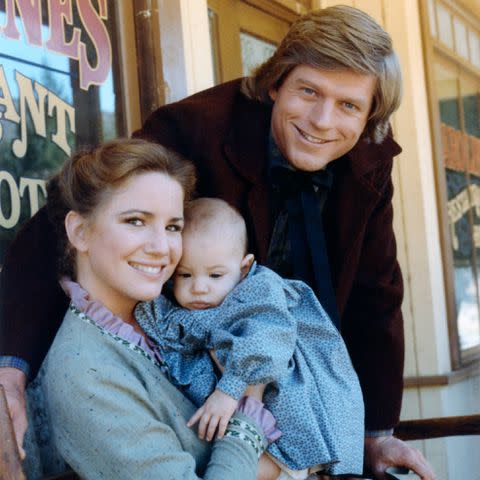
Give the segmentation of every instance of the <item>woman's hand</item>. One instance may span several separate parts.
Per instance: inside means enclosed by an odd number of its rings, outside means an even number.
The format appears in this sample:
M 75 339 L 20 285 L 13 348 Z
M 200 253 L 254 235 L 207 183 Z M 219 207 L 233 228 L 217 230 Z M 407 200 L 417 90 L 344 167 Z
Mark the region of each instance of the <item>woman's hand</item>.
M 25 402 L 25 396 L 26 376 L 20 369 L 5 367 L 0 367 L 0 383 L 4 388 L 10 415 L 12 422 L 21 459 L 25 458 L 25 452 L 22 446 L 25 433 L 28 425 Z
M 209 397 L 203 406 L 197 410 L 187 423 L 188 428 L 199 422 L 198 429 L 198 435 L 201 440 L 205 439 L 211 442 L 217 430 L 217 438 L 221 439 L 223 437 L 229 421 L 236 409 L 238 401 L 221 391 L 216 389 Z

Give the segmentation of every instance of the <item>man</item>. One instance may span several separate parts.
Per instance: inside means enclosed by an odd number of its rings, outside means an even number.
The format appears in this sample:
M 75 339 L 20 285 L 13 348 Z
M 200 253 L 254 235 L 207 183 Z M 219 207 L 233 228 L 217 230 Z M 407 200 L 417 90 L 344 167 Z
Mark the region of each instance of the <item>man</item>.
M 392 222 L 392 158 L 401 151 L 390 135 L 389 119 L 400 103 L 401 75 L 390 37 L 366 14 L 353 8 L 340 6 L 309 13 L 294 23 L 273 57 L 260 67 L 252 78 L 230 82 L 156 110 L 136 135 L 155 140 L 191 159 L 198 168 L 200 195 L 221 197 L 239 209 L 247 221 L 250 247 L 259 260 L 284 276 L 299 278 L 310 284 L 343 335 L 362 385 L 366 409 L 365 466 L 381 479 L 390 465 L 409 466 L 425 480 L 436 478 L 421 454 L 391 435 L 400 413 L 403 369 L 402 280 L 397 261 Z M 10 250 L 2 273 L 1 350 L 5 366 L 24 367 L 19 358 L 27 361 L 35 373 L 53 337 L 68 302 L 56 284 L 54 271 L 55 241 L 44 210 L 29 222 Z M 25 426 L 22 406 L 25 375 L 13 367 L 0 370 L 0 381 L 7 384 L 10 407 L 16 422 L 17 437 L 21 439 Z

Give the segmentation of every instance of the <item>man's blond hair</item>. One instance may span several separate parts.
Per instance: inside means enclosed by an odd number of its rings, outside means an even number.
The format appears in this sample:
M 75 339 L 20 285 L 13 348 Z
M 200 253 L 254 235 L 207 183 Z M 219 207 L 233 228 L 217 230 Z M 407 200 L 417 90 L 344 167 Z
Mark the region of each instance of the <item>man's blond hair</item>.
M 291 71 L 297 66 L 306 65 L 325 70 L 349 70 L 361 74 L 373 75 L 377 80 L 371 111 L 363 136 L 376 143 L 381 143 L 388 133 L 390 117 L 399 106 L 402 93 L 402 81 L 400 68 L 397 56 L 393 49 L 391 38 L 375 20 L 363 11 L 347 6 L 335 6 L 311 12 L 299 18 L 292 26 L 272 57 L 257 68 L 253 75 L 245 79 L 242 88 L 247 97 L 271 104 L 269 91 L 278 89 Z

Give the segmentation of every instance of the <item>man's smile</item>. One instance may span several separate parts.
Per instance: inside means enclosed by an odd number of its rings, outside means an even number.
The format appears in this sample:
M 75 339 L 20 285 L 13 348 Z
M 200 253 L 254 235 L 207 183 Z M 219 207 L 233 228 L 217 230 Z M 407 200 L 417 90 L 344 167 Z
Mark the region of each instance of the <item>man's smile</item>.
M 324 139 L 311 135 L 307 133 L 296 125 L 294 125 L 294 126 L 301 136 L 309 142 L 312 143 L 320 145 L 323 144 L 331 142 L 332 140 Z

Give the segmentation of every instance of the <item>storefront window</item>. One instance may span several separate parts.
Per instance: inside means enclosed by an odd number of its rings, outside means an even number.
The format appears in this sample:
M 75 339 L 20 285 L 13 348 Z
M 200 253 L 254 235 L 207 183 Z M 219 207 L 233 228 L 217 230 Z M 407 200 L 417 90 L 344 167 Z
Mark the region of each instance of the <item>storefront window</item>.
M 469 160 L 468 141 L 468 135 L 462 132 L 461 126 L 459 81 L 454 73 L 437 65 L 436 70 L 442 133 L 446 182 L 447 188 L 447 209 L 450 228 L 454 270 L 455 298 L 460 346 L 463 350 L 480 344 L 480 339 L 478 330 L 479 322 L 477 258 L 475 236 L 477 220 L 473 207 L 479 182 L 479 178 L 471 167 Z
M 474 53 L 477 49 L 475 40 L 479 33 L 466 17 L 460 15 L 447 4 L 439 0 L 428 0 L 428 13 L 434 15 L 429 21 L 431 37 L 433 41 L 435 63 L 433 71 L 434 85 L 438 106 L 443 151 L 441 160 L 445 175 L 448 229 L 450 233 L 449 243 L 453 262 L 453 272 L 446 273 L 453 276 L 454 298 L 456 317 L 453 342 L 458 345 L 460 365 L 463 361 L 480 355 L 480 87 L 480 74 L 475 74 Z
M 74 151 L 126 133 L 122 103 L 115 19 L 115 1 L 103 0 L 90 1 L 76 0 L 0 0 L 0 266 L 3 262 L 6 250 L 20 226 L 44 204 L 46 199 L 46 181 Z
M 248 76 L 252 74 L 256 67 L 262 64 L 272 56 L 276 49 L 277 45 L 263 40 L 252 35 L 246 32 L 241 32 L 240 37 L 242 57 L 243 75 Z
M 302 1 L 297 0 L 260 2 L 243 0 L 208 0 L 209 14 L 209 22 L 215 83 L 223 82 L 244 76 L 250 76 L 254 69 L 268 59 L 274 52 L 288 31 L 292 22 L 297 18 L 300 13 L 305 13 L 310 6 L 310 2 L 306 0 Z

